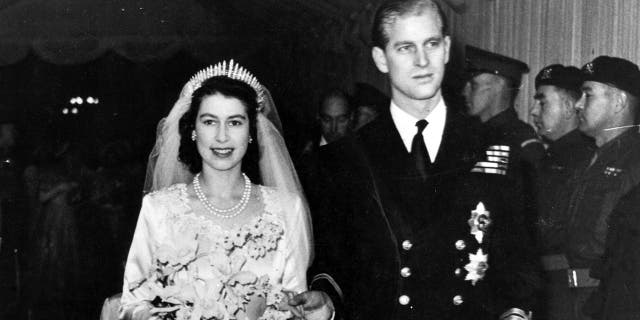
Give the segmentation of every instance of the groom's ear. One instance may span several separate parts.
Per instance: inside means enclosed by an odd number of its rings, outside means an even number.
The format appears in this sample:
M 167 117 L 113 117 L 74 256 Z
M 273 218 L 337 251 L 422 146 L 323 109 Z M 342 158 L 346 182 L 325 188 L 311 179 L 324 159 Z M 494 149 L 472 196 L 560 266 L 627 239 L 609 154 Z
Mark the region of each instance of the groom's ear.
M 387 58 L 384 49 L 376 46 L 372 48 L 371 54 L 375 64 L 379 71 L 383 73 L 388 73 L 389 71 L 388 67 Z

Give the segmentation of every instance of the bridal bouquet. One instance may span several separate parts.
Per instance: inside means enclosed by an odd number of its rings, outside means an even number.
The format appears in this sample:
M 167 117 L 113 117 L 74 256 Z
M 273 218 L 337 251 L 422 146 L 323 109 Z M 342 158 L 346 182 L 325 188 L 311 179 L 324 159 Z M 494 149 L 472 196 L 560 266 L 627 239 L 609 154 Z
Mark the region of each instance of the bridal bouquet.
M 240 228 L 236 232 L 213 239 L 198 236 L 178 235 L 171 242 L 161 244 L 155 252 L 154 262 L 149 276 L 140 283 L 135 289 L 151 306 L 152 319 L 173 320 L 225 320 L 236 319 L 239 314 L 261 315 L 260 319 L 286 319 L 291 315 L 287 312 L 277 311 L 277 305 L 288 298 L 281 288 L 270 284 L 268 276 L 258 276 L 251 272 L 242 270 L 248 257 L 256 259 L 265 256 L 268 251 L 275 250 L 283 231 L 279 225 L 258 221 L 258 223 Z

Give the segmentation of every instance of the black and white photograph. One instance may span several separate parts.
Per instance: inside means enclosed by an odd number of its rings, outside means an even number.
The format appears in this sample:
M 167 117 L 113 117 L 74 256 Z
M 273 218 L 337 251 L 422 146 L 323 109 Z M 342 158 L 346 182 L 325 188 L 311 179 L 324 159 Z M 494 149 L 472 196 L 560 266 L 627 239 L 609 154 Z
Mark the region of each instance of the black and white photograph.
M 0 0 L 0 319 L 41 320 L 640 320 L 640 0 Z

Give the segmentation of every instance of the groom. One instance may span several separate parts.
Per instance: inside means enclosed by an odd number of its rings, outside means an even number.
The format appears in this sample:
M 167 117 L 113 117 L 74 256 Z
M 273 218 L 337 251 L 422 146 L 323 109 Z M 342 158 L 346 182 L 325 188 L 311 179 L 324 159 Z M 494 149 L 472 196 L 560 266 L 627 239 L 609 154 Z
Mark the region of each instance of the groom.
M 442 99 L 441 85 L 451 45 L 444 14 L 436 2 L 429 0 L 385 1 L 378 10 L 374 19 L 372 56 L 377 68 L 389 77 L 392 98 L 389 109 L 351 138 L 344 139 L 327 147 L 321 154 L 320 195 L 311 195 L 316 241 L 316 261 L 311 291 L 295 297 L 290 304 L 301 304 L 313 319 L 330 309 L 332 302 L 343 307 L 334 316 L 351 319 L 528 319 L 536 279 L 533 251 L 523 225 L 521 202 L 509 189 L 510 182 L 505 174 L 509 156 L 508 146 L 494 145 L 485 150 L 479 149 L 478 135 L 471 123 Z

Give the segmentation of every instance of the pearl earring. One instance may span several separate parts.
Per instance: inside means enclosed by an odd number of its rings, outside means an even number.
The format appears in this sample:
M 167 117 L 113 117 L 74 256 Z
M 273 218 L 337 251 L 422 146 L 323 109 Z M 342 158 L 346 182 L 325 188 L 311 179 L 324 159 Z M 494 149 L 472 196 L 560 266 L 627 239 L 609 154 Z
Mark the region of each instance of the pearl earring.
M 191 135 L 191 139 L 192 141 L 196 141 L 196 137 L 197 137 L 195 130 L 193 130 Z
M 253 138 L 251 137 L 249 137 L 249 143 L 250 145 L 253 141 Z

